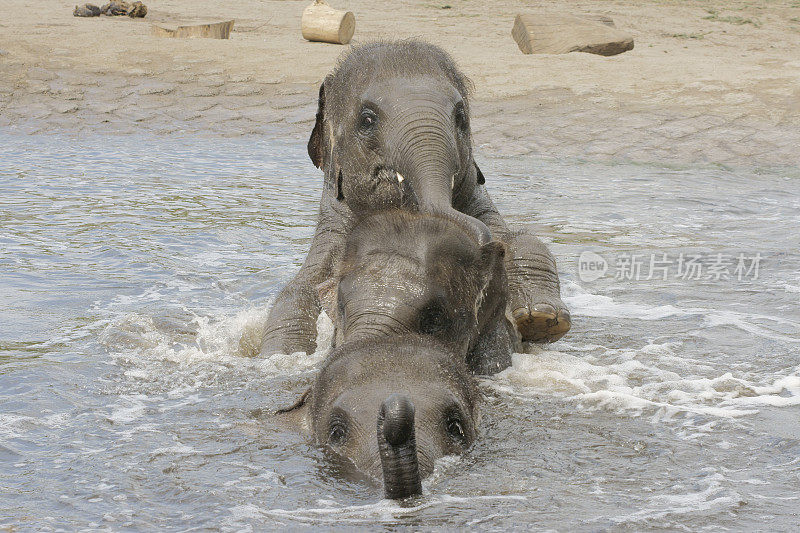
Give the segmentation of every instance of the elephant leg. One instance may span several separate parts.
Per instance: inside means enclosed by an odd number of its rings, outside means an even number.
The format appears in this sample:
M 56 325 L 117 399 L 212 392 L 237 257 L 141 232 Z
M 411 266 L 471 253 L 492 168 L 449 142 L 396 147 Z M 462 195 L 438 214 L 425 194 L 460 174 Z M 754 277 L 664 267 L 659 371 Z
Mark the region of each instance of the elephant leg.
M 529 231 L 509 232 L 505 240 L 509 247 L 509 252 L 506 257 L 506 265 L 509 289 L 508 308 L 523 341 L 532 342 L 554 342 L 567 333 L 571 326 L 570 314 L 560 295 L 560 286 L 555 259 L 544 244 Z
M 301 272 L 280 291 L 268 315 L 266 328 L 261 347 L 261 355 L 268 355 L 279 353 L 288 353 L 300 352 L 313 353 L 316 348 L 316 321 L 320 311 L 314 284 L 308 280 L 308 276 Z
M 494 205 L 485 188 L 481 185 L 463 207 L 465 213 L 479 219 L 489 227 L 494 237 L 504 242 L 509 249 L 506 255 L 506 266 L 509 289 L 508 307 L 522 342 L 553 342 L 559 339 L 570 329 L 571 321 L 569 311 L 560 297 L 560 286 L 555 261 L 547 248 L 539 239 L 529 232 L 511 232 Z
M 314 352 L 316 348 L 316 323 L 321 310 L 318 294 L 317 286 L 331 277 L 333 265 L 344 241 L 347 214 L 341 210 L 323 207 L 320 211 L 319 219 L 314 238 L 306 259 L 297 275 L 279 293 L 269 313 L 260 352 L 263 356 L 276 353 Z M 327 203 L 323 197 L 323 206 Z

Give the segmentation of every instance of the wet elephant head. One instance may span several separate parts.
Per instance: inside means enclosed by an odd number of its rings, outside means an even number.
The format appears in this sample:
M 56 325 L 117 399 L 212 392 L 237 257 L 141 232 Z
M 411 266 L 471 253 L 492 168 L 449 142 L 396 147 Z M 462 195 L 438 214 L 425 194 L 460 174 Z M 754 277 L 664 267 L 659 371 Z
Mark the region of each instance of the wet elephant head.
M 403 336 L 390 339 L 374 339 L 344 344 L 329 355 L 307 397 L 304 404 L 315 441 L 354 464 L 359 471 L 383 483 L 387 498 L 401 498 L 421 492 L 420 481 L 433 471 L 435 460 L 446 455 L 460 454 L 472 444 L 475 438 L 478 412 L 478 396 L 472 377 L 462 362 L 444 347 L 432 339 L 420 336 Z
M 402 41 L 393 43 L 377 42 L 353 48 L 321 85 L 316 120 L 308 145 L 308 152 L 315 165 L 325 170 L 327 191 L 357 214 L 392 207 L 444 212 L 454 217 L 469 218 L 458 211 L 472 194 L 475 187 L 483 182 L 483 177 L 473 161 L 469 115 L 468 90 L 469 82 L 446 53 L 438 47 L 416 41 Z
M 434 337 L 463 358 L 473 347 L 479 335 L 497 320 L 504 320 L 507 293 L 504 261 L 505 249 L 503 244 L 495 240 L 481 245 L 473 233 L 458 221 L 444 216 L 392 210 L 367 216 L 353 230 L 346 241 L 343 257 L 333 278 L 318 287 L 320 300 L 336 326 L 336 345 L 352 340 L 408 334 L 421 334 Z

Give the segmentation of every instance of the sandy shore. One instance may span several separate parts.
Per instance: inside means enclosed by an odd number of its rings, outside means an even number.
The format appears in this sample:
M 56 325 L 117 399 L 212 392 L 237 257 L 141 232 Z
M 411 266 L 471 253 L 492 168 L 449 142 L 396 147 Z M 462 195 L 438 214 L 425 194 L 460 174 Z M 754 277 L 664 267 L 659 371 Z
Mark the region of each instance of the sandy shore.
M 530 2 L 453 0 L 377 2 L 362 0 L 331 0 L 336 7 L 352 10 L 358 18 L 354 43 L 383 38 L 421 37 L 449 50 L 476 85 L 473 123 L 476 143 L 489 154 L 535 153 L 550 156 L 684 164 L 765 165 L 800 165 L 800 1 L 748 2 L 658 0 L 593 2 Z M 73 2 L 50 0 L 5 0 L 0 32 L 0 129 L 21 132 L 198 132 L 215 135 L 278 133 L 303 139 L 309 133 L 314 115 L 317 86 L 345 47 L 304 41 L 299 33 L 300 16 L 308 0 L 218 2 L 207 0 L 150 0 L 148 18 L 72 18 Z M 526 56 L 520 53 L 509 33 L 517 12 L 540 12 L 603 13 L 635 36 L 635 50 L 610 58 L 584 54 Z M 230 40 L 178 40 L 151 36 L 150 23 L 222 20 L 237 20 Z

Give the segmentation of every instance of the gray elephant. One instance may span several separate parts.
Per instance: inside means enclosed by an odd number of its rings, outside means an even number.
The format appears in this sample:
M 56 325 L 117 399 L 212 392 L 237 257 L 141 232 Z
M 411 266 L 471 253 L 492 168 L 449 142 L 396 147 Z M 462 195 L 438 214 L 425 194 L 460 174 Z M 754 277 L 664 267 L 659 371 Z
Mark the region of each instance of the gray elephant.
M 310 428 L 316 443 L 329 449 L 342 458 L 350 462 L 361 472 L 383 483 L 386 497 L 396 499 L 421 493 L 421 479 L 432 473 L 435 460 L 443 456 L 459 454 L 469 448 L 475 439 L 479 413 L 479 395 L 472 377 L 461 359 L 431 336 L 397 336 L 391 339 L 369 339 L 345 343 L 329 354 L 311 388 L 291 407 L 280 412 L 300 415 Z
M 469 226 L 476 219 L 491 230 L 491 235 L 507 244 L 506 265 L 509 293 L 508 308 L 522 341 L 556 341 L 570 328 L 570 316 L 561 298 L 555 260 L 543 244 L 531 235 L 513 235 L 498 212 L 484 187 L 484 177 L 473 158 L 468 95 L 469 82 L 444 51 L 430 44 L 413 41 L 371 43 L 353 48 L 320 86 L 316 122 L 308 143 L 308 152 L 315 165 L 324 171 L 325 178 L 317 225 L 311 248 L 297 276 L 278 294 L 268 318 L 261 352 L 267 354 L 278 352 L 311 351 L 315 350 L 316 320 L 321 308 L 315 287 L 330 278 L 341 255 L 346 236 L 361 216 L 391 207 L 424 212 L 440 212 Z
M 513 327 L 506 317 L 507 282 L 505 271 L 505 245 L 498 241 L 480 243 L 481 235 L 473 230 L 482 223 L 475 221 L 466 226 L 443 215 L 390 210 L 369 215 L 352 230 L 345 243 L 343 254 L 332 278 L 319 286 L 319 299 L 336 328 L 334 344 L 379 337 L 392 337 L 407 334 L 420 334 L 434 337 L 465 362 L 475 374 L 491 374 L 510 366 L 512 353 L 521 349 Z

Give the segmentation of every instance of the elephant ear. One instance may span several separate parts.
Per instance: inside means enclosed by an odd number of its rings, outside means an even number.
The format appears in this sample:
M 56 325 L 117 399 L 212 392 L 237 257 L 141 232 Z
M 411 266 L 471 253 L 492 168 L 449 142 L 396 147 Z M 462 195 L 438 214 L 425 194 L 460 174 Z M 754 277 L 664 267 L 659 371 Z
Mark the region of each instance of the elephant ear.
M 322 168 L 326 158 L 325 149 L 326 151 L 324 128 L 325 100 L 325 81 L 320 86 L 318 100 L 318 107 L 316 115 L 316 121 L 307 145 L 308 153 L 313 164 L 318 168 Z
M 311 403 L 312 389 L 310 386 L 292 405 L 282 408 L 276 410 L 273 415 L 275 421 L 284 426 L 300 433 L 311 434 L 309 412 Z
M 325 123 L 326 91 L 325 87 L 328 79 L 327 77 L 320 86 L 318 100 L 318 107 L 315 120 L 315 124 L 309 139 L 307 146 L 308 153 L 311 160 L 317 168 L 323 169 L 331 155 L 329 152 L 331 148 L 330 140 L 326 140 Z M 336 175 L 334 184 L 336 199 L 341 202 L 344 198 L 342 192 L 342 173 L 340 169 Z
M 306 404 L 312 390 L 310 386 L 293 404 L 287 407 L 281 408 L 276 410 L 274 414 L 283 414 L 291 412 L 303 408 Z
M 473 162 L 476 171 L 477 179 L 477 183 L 482 185 L 485 184 L 485 180 L 484 176 L 481 171 L 476 162 Z

